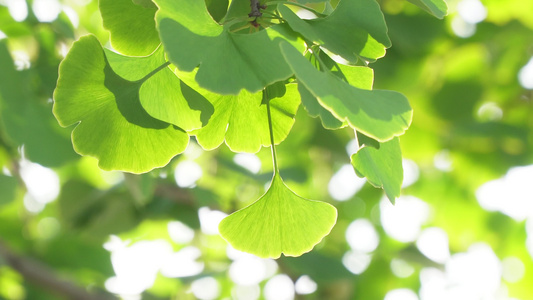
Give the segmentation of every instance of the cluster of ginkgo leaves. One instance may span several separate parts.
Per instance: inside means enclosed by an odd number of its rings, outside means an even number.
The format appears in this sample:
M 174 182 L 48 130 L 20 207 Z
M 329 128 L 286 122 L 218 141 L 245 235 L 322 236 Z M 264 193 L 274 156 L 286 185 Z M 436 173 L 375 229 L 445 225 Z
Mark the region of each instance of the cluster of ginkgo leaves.
M 376 0 L 340 0 L 335 6 L 328 0 L 262 1 L 238 0 L 100 0 L 100 10 L 114 50 L 104 49 L 94 35 L 83 36 L 75 42 L 60 67 L 57 87 L 54 93 L 54 114 L 62 127 L 77 124 L 72 133 L 73 148 L 80 154 L 96 157 L 102 169 L 141 173 L 166 165 L 172 158 L 185 150 L 192 135 L 205 150 L 215 149 L 224 143 L 235 152 L 258 152 L 262 146 L 272 146 L 274 174 L 270 188 L 259 200 L 223 220 L 219 227 L 221 235 L 237 249 L 255 254 L 261 257 L 297 256 L 309 251 L 329 233 L 337 219 L 336 209 L 327 203 L 303 199 L 286 187 L 279 175 L 274 146 L 287 137 L 294 122 L 294 117 L 301 103 L 312 117 L 320 117 L 324 127 L 332 130 L 348 126 L 354 129 L 360 148 L 351 158 L 356 173 L 377 187 L 383 188 L 391 202 L 399 195 L 403 174 L 399 138 L 411 124 L 412 110 L 407 99 L 396 91 L 372 90 L 373 72 L 367 65 L 385 55 L 385 49 L 391 46 L 383 14 Z M 409 0 L 441 19 L 446 12 L 446 3 L 442 0 Z M 302 19 L 297 13 L 299 9 L 316 16 L 313 20 Z

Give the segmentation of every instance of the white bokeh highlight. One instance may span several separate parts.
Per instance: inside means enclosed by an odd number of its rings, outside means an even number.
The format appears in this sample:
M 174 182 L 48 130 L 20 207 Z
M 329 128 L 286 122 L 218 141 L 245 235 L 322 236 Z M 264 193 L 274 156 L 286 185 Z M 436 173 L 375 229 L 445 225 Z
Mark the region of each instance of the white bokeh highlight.
M 430 227 L 432 228 L 427 228 L 422 231 L 416 242 L 416 244 L 421 253 L 425 255 L 428 258 L 438 263 L 444 264 L 450 257 L 448 235 L 443 229 L 435 227 Z
M 58 197 L 60 189 L 60 181 L 58 175 L 53 170 L 23 159 L 20 163 L 20 174 L 24 182 L 27 189 L 27 194 L 36 202 L 45 205 L 53 201 Z
M 290 277 L 284 274 L 279 274 L 269 279 L 264 288 L 264 296 L 266 300 L 290 300 L 294 299 L 295 293 L 295 289 L 294 284 L 290 278 Z
M 15 21 L 20 22 L 24 21 L 27 18 L 28 14 L 28 8 L 26 2 L 27 1 L 19 0 L 5 0 L 4 3 L 7 7 L 10 14 Z
M 397 204 L 393 205 L 385 198 L 380 201 L 381 222 L 386 233 L 391 237 L 401 242 L 411 242 L 415 241 L 419 234 L 422 226 L 424 224 L 429 220 L 430 214 L 430 209 L 429 205 L 420 199 L 413 196 L 401 196 L 396 201 Z
M 484 5 L 478 0 L 461 0 L 457 5 L 457 11 L 460 17 L 466 22 L 472 24 L 476 24 L 483 21 L 487 16 L 488 12 Z
M 391 260 L 390 267 L 392 272 L 396 277 L 401 278 L 406 278 L 412 275 L 415 271 L 414 267 L 411 265 L 406 261 L 402 259 L 396 258 L 395 258 Z
M 249 153 L 238 153 L 234 155 L 233 159 L 234 163 L 244 168 L 254 174 L 256 174 L 260 172 L 261 168 L 261 161 L 255 154 Z
M 518 221 L 522 221 L 529 217 L 533 217 L 533 186 L 532 182 L 533 174 L 533 165 L 530 166 L 516 167 L 511 168 L 502 178 L 490 181 L 480 186 L 476 192 L 476 196 L 479 203 L 485 210 L 492 211 L 498 211 L 509 216 Z
M 218 227 L 220 222 L 228 215 L 223 212 L 216 210 L 212 210 L 207 207 L 201 207 L 198 211 L 199 218 L 201 227 L 201 231 L 205 234 L 210 235 L 218 235 L 219 233 Z
M 164 240 L 144 241 L 140 241 L 132 244 L 128 241 L 122 241 L 118 236 L 111 236 L 109 241 L 104 244 L 104 248 L 111 252 L 111 262 L 116 275 L 106 280 L 105 285 L 106 289 L 111 292 L 123 296 L 138 296 L 153 285 L 159 272 L 164 276 L 172 278 L 194 276 L 202 272 L 204 267 L 203 263 L 195 261 L 201 256 L 200 250 L 194 247 L 186 247 L 177 252 L 174 252 L 171 244 Z
M 62 9 L 61 4 L 58 0 L 34 0 L 32 6 L 33 13 L 40 22 L 51 22 L 55 20 L 58 16 Z
M 220 285 L 216 279 L 212 277 L 204 277 L 194 281 L 191 285 L 192 292 L 197 299 L 206 300 L 210 300 L 219 298 L 220 292 Z
M 357 275 L 363 273 L 367 269 L 370 264 L 372 260 L 372 255 L 351 250 L 349 250 L 343 255 L 342 262 L 346 269 L 352 273 Z
M 525 66 L 521 68 L 518 74 L 518 78 L 520 83 L 524 88 L 529 89 L 533 89 L 533 57 L 532 57 Z
M 376 230 L 370 221 L 366 219 L 357 219 L 350 224 L 347 229 L 345 235 L 346 239 L 352 250 L 362 253 L 369 253 L 373 251 L 378 247 L 379 243 L 379 236 Z
M 179 187 L 186 188 L 192 188 L 196 186 L 196 181 L 202 177 L 203 173 L 202 169 L 199 164 L 190 160 L 180 161 L 176 167 L 174 174 L 174 178 L 176 183 Z
M 295 292 L 298 294 L 305 295 L 314 293 L 317 289 L 318 286 L 316 282 L 311 279 L 308 275 L 303 275 L 296 280 L 295 285 Z
M 418 300 L 418 297 L 416 293 L 409 289 L 403 288 L 401 289 L 397 289 L 389 291 L 385 296 L 384 300 Z
M 355 172 L 351 164 L 345 164 L 332 176 L 328 184 L 328 191 L 331 197 L 336 200 L 341 201 L 345 201 L 351 199 L 363 186 L 366 182 L 366 179 L 358 177 Z
M 413 184 L 417 181 L 418 181 L 420 175 L 420 171 L 418 166 L 413 160 L 407 159 L 403 159 L 402 161 L 403 173 L 403 177 L 402 188 L 408 187 L 409 186 Z
M 502 260 L 502 276 L 504 280 L 510 283 L 515 283 L 520 281 L 524 277 L 526 270 L 524 263 L 519 258 L 511 256 L 512 257 L 507 257 Z
M 238 285 L 247 286 L 255 285 L 272 276 L 277 271 L 277 264 L 275 261 L 268 259 L 264 259 L 251 255 L 245 255 L 233 261 L 229 268 L 229 276 L 232 281 Z
M 140 241 L 128 247 L 126 243 L 115 237 L 112 241 L 106 244 L 106 248 L 111 249 L 111 261 L 116 275 L 110 278 L 104 283 L 107 290 L 113 293 L 121 295 L 137 295 L 141 293 L 152 286 L 155 281 L 158 272 L 168 256 L 172 251 L 172 246 L 167 242 L 162 240 L 152 241 Z
M 421 288 L 420 293 L 421 300 L 446 300 L 450 299 L 459 300 L 484 299 L 500 299 L 495 297 L 501 289 L 502 266 L 499 260 L 489 246 L 483 243 L 478 243 L 470 246 L 466 252 L 459 253 L 455 254 L 446 262 L 444 271 L 434 268 L 424 268 L 420 273 Z
M 194 276 L 200 274 L 204 269 L 204 262 L 198 261 L 201 256 L 201 250 L 193 246 L 189 246 L 182 249 L 177 252 L 174 252 L 168 255 L 165 260 L 165 264 L 161 268 L 161 274 L 165 276 L 170 278 L 174 278 Z
M 195 234 L 194 230 L 189 227 L 181 222 L 177 221 L 172 221 L 167 224 L 167 228 L 169 235 L 173 241 L 179 244 L 186 244 L 192 241 L 195 235 Z

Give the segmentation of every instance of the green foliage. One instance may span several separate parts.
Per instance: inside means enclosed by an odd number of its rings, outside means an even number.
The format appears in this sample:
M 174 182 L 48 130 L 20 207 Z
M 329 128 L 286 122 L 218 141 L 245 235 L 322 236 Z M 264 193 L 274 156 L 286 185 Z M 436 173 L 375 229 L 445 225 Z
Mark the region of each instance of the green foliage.
M 44 23 L 33 9 L 24 21 L 15 21 L 4 2 L 0 4 L 0 30 L 8 37 L 0 42 L 0 208 L 0 298 L 17 299 L 87 298 L 62 294 L 69 290 L 42 284 L 25 272 L 18 260 L 6 259 L 7 248 L 24 262 L 48 265 L 44 282 L 54 282 L 55 272 L 81 286 L 82 293 L 114 290 L 112 277 L 125 278 L 120 259 L 149 244 L 162 244 L 168 253 L 144 254 L 126 265 L 132 279 L 137 267 L 159 259 L 165 263 L 141 272 L 158 279 L 136 285 L 143 299 L 200 298 L 194 290 L 203 279 L 215 279 L 219 298 L 239 298 L 243 284 L 235 276 L 241 263 L 265 271 L 264 277 L 248 276 L 250 290 L 267 292 L 273 273 L 287 274 L 294 282 L 305 274 L 318 284 L 316 292 L 296 295 L 303 299 L 384 299 L 387 291 L 404 287 L 420 293 L 420 299 L 426 300 L 428 273 L 447 278 L 451 261 L 470 252 L 480 241 L 491 250 L 504 275 L 497 278 L 512 299 L 531 299 L 531 252 L 523 242 L 532 238 L 523 221 L 504 211 L 489 211 L 476 194 L 483 183 L 504 175 L 510 167 L 532 164 L 531 92 L 521 87 L 515 77 L 529 59 L 533 26 L 524 1 L 482 1 L 489 12 L 486 21 L 471 25 L 477 31 L 471 38 L 457 38 L 456 2 L 448 2 L 454 15 L 444 20 L 446 3 L 440 0 L 334 0 L 261 1 L 254 17 L 248 0 L 165 1 L 151 0 L 94 1 L 86 5 L 64 0 L 65 11 L 52 21 Z M 448 245 L 441 247 L 453 255 L 445 260 L 432 259 L 421 247 L 424 234 L 436 229 L 446 232 Z M 399 239 L 390 228 L 390 207 L 403 212 L 396 227 L 420 221 L 415 238 Z M 60 194 L 41 203 L 30 170 L 44 171 L 39 181 L 50 186 L 60 184 Z M 355 223 L 373 229 L 378 244 L 366 249 L 371 238 L 350 239 Z M 184 252 L 194 257 L 172 268 L 172 258 Z M 175 275 L 189 265 L 202 266 L 190 275 Z M 239 250 L 276 260 L 264 260 L 236 253 L 228 244 Z M 343 185 L 354 192 L 344 197 L 335 194 Z M 499 196 L 512 204 L 514 190 Z M 222 212 L 230 214 L 215 228 L 209 221 L 222 219 Z M 417 181 L 409 174 L 414 165 L 421 174 Z M 483 277 L 488 264 L 468 278 Z M 67 7 L 77 12 L 80 23 L 76 23 Z M 508 274 L 519 274 L 523 265 L 522 278 L 515 281 Z M 242 159 L 253 159 L 254 165 L 246 165 Z M 360 184 L 355 175 L 366 178 Z
M 73 144 L 78 153 L 98 158 L 100 167 L 106 170 L 115 169 L 136 173 L 141 173 L 167 164 L 171 158 L 185 150 L 189 134 L 194 135 L 203 149 L 215 149 L 225 142 L 235 152 L 258 152 L 262 146 L 273 146 L 288 137 L 301 99 L 312 116 L 320 116 L 326 128 L 335 129 L 349 125 L 357 131 L 383 143 L 404 133 L 411 122 L 412 111 L 406 98 L 401 93 L 372 89 L 372 72 L 369 68 L 340 66 L 318 47 L 322 47 L 353 64 L 364 64 L 382 57 L 390 43 L 382 13 L 377 3 L 371 0 L 357 2 L 343 0 L 330 14 L 311 21 L 301 20 L 288 6 L 281 4 L 270 9 L 248 6 L 249 1 L 235 1 L 228 7 L 225 3 L 155 0 L 156 7 L 149 2 L 105 1 L 100 2 L 104 25 L 110 32 L 110 39 L 114 48 L 126 56 L 103 50 L 94 36 L 83 37 L 74 44 L 59 70 L 60 75 L 55 93 L 54 113 L 63 126 L 79 123 L 73 131 Z M 234 247 L 265 257 L 279 257 L 281 253 L 293 256 L 307 252 L 329 232 L 334 223 L 333 212 L 322 208 L 326 204 L 296 205 L 300 196 L 279 192 L 282 177 L 274 176 L 271 190 L 255 204 L 229 217 L 222 227 L 222 234 Z M 391 201 L 398 197 L 402 179 L 401 155 L 399 146 L 380 150 L 391 154 L 385 160 L 367 153 L 366 149 L 353 161 L 358 175 L 369 174 L 370 183 L 384 188 Z M 315 229 L 307 228 L 310 216 L 325 214 L 314 223 Z M 308 239 L 300 241 L 302 227 L 309 231 Z M 258 214 L 258 205 L 269 214 Z M 281 222 L 288 218 L 297 220 L 289 224 Z M 237 232 L 242 227 L 249 228 L 250 232 Z M 120 13 L 127 15 L 125 21 L 117 17 Z M 163 44 L 157 48 L 159 41 L 157 31 Z M 285 210 L 280 201 L 289 205 Z M 380 174 L 387 173 L 386 180 Z

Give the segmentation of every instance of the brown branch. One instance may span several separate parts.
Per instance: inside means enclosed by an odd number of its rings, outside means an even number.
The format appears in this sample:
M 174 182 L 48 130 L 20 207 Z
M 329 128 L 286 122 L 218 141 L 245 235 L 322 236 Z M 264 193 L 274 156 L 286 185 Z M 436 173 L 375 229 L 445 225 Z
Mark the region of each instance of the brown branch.
M 261 7 L 262 8 L 259 2 L 259 0 L 250 0 L 251 5 L 251 12 L 247 15 L 250 17 L 261 17 L 262 15 L 262 13 L 260 11 Z
M 54 270 L 38 261 L 31 258 L 23 257 L 16 254 L 11 250 L 0 240 L 0 260 L 22 275 L 26 280 L 47 290 L 63 298 L 75 300 L 113 300 L 118 299 L 108 294 L 103 293 L 95 294 L 91 294 L 87 291 L 71 282 L 60 278 L 56 275 Z

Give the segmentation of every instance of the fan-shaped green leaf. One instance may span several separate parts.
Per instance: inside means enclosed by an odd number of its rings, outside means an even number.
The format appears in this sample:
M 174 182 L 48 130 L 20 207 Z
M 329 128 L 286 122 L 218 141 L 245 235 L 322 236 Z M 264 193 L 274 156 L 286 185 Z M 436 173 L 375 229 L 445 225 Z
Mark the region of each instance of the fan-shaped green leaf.
M 83 37 L 73 45 L 69 53 L 60 66 L 58 84 L 54 94 L 54 114 L 63 127 L 79 122 L 72 134 L 72 138 L 75 150 L 80 154 L 93 156 L 99 159 L 99 166 L 104 170 L 117 169 L 135 173 L 145 172 L 168 163 L 171 158 L 184 150 L 188 142 L 188 135 L 182 130 L 152 117 L 142 108 L 139 97 L 139 91 L 146 79 L 139 78 L 135 81 L 129 81 L 117 75 L 108 61 L 100 44 L 93 35 Z M 141 63 L 137 64 L 135 58 L 132 58 L 131 65 L 132 73 L 148 74 L 154 70 Z M 159 57 L 160 63 L 164 57 Z
M 287 256 L 298 256 L 308 252 L 328 234 L 336 223 L 337 213 L 333 206 L 324 202 L 309 200 L 298 196 L 285 185 L 280 176 L 276 174 L 273 178 L 270 188 L 261 198 L 249 206 L 238 211 L 225 218 L 219 225 L 220 234 L 236 249 L 263 257 L 279 258 L 282 253 Z
M 448 8 L 446 2 L 443 0 L 407 0 L 410 2 L 416 5 L 422 9 L 426 11 L 440 19 L 442 19 L 447 13 Z
M 99 0 L 99 5 L 104 27 L 110 31 L 110 37 L 113 48 L 126 55 L 142 56 L 148 55 L 154 51 L 160 43 L 159 37 L 156 28 L 154 18 L 157 8 L 150 0 Z
M 397 137 L 384 143 L 381 143 L 379 149 L 369 146 L 365 146 L 359 149 L 357 153 L 353 154 L 351 158 L 351 162 L 356 172 L 359 177 L 366 177 L 369 182 L 376 187 L 384 189 L 387 196 L 393 204 L 396 198 L 400 196 L 400 192 L 403 179 L 403 174 L 402 159 L 399 139 Z
M 238 94 L 242 88 L 254 93 L 275 82 L 286 79 L 291 76 L 292 72 L 284 60 L 279 49 L 279 42 L 281 38 L 291 40 L 303 53 L 303 42 L 298 40 L 295 34 L 285 25 L 277 25 L 252 34 L 239 34 L 230 32 L 229 28 L 221 26 L 212 19 L 208 12 L 204 1 L 176 0 L 156 0 L 159 10 L 156 15 L 159 32 L 169 58 L 180 70 L 188 72 L 199 66 L 196 80 L 202 87 L 221 94 Z
M 162 68 L 161 70 L 152 75 L 142 85 L 139 92 L 139 97 L 141 105 L 152 117 L 177 126 L 186 131 L 198 129 L 206 125 L 214 110 L 213 106 L 208 100 L 184 83 L 180 81 L 174 72 L 169 68 Z M 132 57 L 120 55 L 109 50 L 105 49 L 106 57 L 114 72 L 121 77 L 130 81 L 136 81 L 146 76 L 151 70 L 155 70 L 165 62 L 164 52 L 161 46 L 156 52 L 149 56 L 143 57 Z
M 389 140 L 404 133 L 411 123 L 412 115 L 412 110 L 405 96 L 397 92 L 382 90 L 363 90 L 350 85 L 329 72 L 323 72 L 319 71 L 297 51 L 289 45 L 282 42 L 281 46 L 283 54 L 294 72 L 299 83 L 303 84 L 319 101 L 322 106 L 328 110 L 341 121 L 346 121 L 355 129 L 382 142 Z
M 237 95 L 222 95 L 213 93 L 198 86 L 194 79 L 194 72 L 190 73 L 179 72 L 179 77 L 212 103 L 214 107 L 214 112 L 208 124 L 202 128 L 192 132 L 201 146 L 205 149 L 210 150 L 218 147 L 225 141 L 229 148 L 236 152 L 247 152 L 254 153 L 260 150 L 261 146 L 269 146 L 270 142 L 266 106 L 262 104 L 262 92 L 252 93 L 243 90 Z M 279 98 L 272 99 L 270 103 L 272 111 L 274 135 L 274 143 L 279 143 L 287 137 L 294 123 L 294 117 L 298 109 L 300 101 L 298 96 L 296 84 L 288 84 L 284 94 Z
M 284 5 L 279 5 L 278 8 L 284 19 L 288 22 L 292 29 L 303 35 L 306 39 L 316 43 L 339 55 L 348 61 L 354 63 L 361 57 L 367 60 L 373 61 L 385 55 L 385 48 L 391 47 L 391 43 L 387 33 L 387 27 L 382 13 L 377 3 L 373 0 L 341 0 L 334 12 L 327 17 L 313 20 L 302 20 L 290 9 Z

